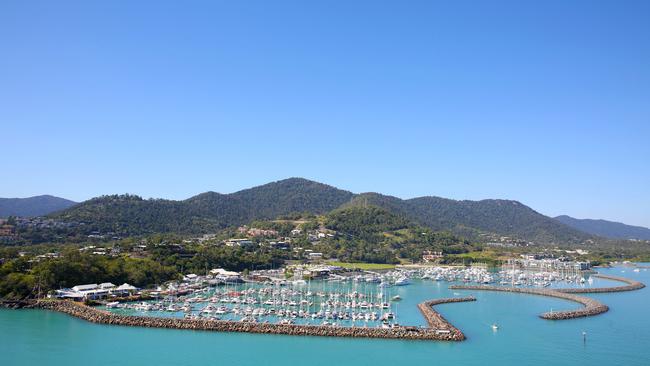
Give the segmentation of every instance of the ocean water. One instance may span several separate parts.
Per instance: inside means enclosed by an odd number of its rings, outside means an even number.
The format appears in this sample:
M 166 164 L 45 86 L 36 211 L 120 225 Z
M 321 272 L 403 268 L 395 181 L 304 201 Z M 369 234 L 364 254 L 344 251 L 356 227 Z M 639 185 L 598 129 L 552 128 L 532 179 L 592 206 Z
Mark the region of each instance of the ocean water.
M 591 295 L 610 306 L 610 311 L 596 317 L 559 321 L 542 320 L 537 316 L 544 311 L 576 308 L 576 304 L 562 300 L 529 295 L 488 292 L 474 292 L 477 302 L 439 305 L 437 309 L 469 338 L 464 343 L 284 336 L 123 327 L 92 324 L 63 314 L 39 310 L 0 310 L 0 365 L 180 365 L 384 365 L 426 364 L 497 365 L 650 365 L 650 288 L 637 291 Z M 453 296 L 446 284 L 429 281 L 416 281 L 411 285 L 392 289 L 403 298 L 398 309 L 401 324 L 425 325 L 415 305 L 425 299 Z M 600 273 L 630 277 L 650 285 L 650 271 L 633 272 L 631 267 L 617 267 L 609 269 L 600 269 Z M 594 286 L 615 285 L 612 281 L 596 280 Z M 499 330 L 494 332 L 489 325 L 499 323 Z M 587 332 L 586 343 L 581 334 Z M 471 292 L 454 290 L 465 295 Z

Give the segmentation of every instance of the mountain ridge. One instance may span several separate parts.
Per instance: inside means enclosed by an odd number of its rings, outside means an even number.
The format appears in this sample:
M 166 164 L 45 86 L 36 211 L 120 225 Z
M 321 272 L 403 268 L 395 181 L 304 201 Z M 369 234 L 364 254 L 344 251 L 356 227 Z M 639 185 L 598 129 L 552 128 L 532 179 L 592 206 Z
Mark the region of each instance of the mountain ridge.
M 66 209 L 77 204 L 77 202 L 50 195 L 39 195 L 25 198 L 0 198 L 0 217 L 17 216 L 40 216 L 49 214 L 61 210 Z
M 455 200 L 434 196 L 426 196 L 403 200 L 396 197 L 382 195 L 374 193 L 359 194 L 358 200 L 394 210 L 420 224 L 436 230 L 448 230 L 460 235 L 472 237 L 477 234 L 494 233 L 530 241 L 559 244 L 561 242 L 578 243 L 592 239 L 591 235 L 569 227 L 541 214 L 518 201 L 498 199 L 487 199 L 478 201 L 464 200 Z
M 99 230 L 119 232 L 130 235 L 158 232 L 205 233 L 232 226 L 245 224 L 258 219 L 271 219 L 284 215 L 295 213 L 323 214 L 341 207 L 369 204 L 386 209 L 425 227 L 441 231 L 449 231 L 461 236 L 477 238 L 482 235 L 504 236 L 535 243 L 555 244 L 566 243 L 582 243 L 595 237 L 575 229 L 539 213 L 518 201 L 491 199 L 477 201 L 463 200 L 459 201 L 435 196 L 426 196 L 406 199 L 370 192 L 357 194 L 325 184 L 301 178 L 289 178 L 227 194 L 205 192 L 181 201 L 158 199 L 143 199 L 137 196 L 125 195 L 101 196 L 84 202 L 69 209 L 49 216 L 56 219 L 89 223 Z
M 629 225 L 619 222 L 600 219 L 579 219 L 566 215 L 561 215 L 554 218 L 556 220 L 574 228 L 591 234 L 613 239 L 625 239 L 650 240 L 650 228 L 639 226 Z

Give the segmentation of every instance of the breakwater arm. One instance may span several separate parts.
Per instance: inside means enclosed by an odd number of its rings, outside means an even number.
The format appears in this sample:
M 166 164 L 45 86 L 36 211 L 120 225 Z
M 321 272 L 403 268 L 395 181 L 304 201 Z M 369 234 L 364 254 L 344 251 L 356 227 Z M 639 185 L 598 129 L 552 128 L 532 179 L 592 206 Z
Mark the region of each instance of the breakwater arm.
M 614 276 L 599 274 L 593 275 L 593 277 L 611 280 L 625 283 L 628 285 L 622 286 L 607 287 L 589 288 L 571 288 L 557 289 L 556 291 L 567 293 L 599 293 L 618 292 L 638 290 L 644 288 L 645 284 L 641 283 L 641 282 L 626 278 Z
M 338 327 L 328 326 L 286 324 L 254 323 L 219 320 L 172 318 L 165 318 L 141 316 L 130 316 L 113 313 L 68 300 L 38 300 L 31 307 L 39 308 L 61 312 L 90 322 L 111 325 L 165 328 L 230 332 L 311 336 L 397 339 L 420 340 L 456 341 L 464 340 L 465 336 L 429 307 L 437 316 L 427 313 L 431 318 L 426 320 L 431 324 L 442 324 L 446 322 L 445 329 L 424 328 L 409 326 L 402 326 L 391 328 Z M 431 304 L 441 303 L 434 300 Z
M 427 322 L 430 328 L 439 330 L 437 332 L 448 332 L 452 334 L 459 340 L 465 339 L 464 334 L 459 329 L 455 327 L 449 322 L 439 313 L 433 309 L 433 306 L 441 304 L 459 302 L 476 301 L 476 297 L 464 297 L 460 298 L 446 298 L 430 300 L 418 304 L 418 308 Z
M 482 285 L 478 286 L 466 285 L 451 285 L 449 289 L 468 290 L 493 291 L 528 294 L 559 298 L 576 302 L 581 304 L 585 307 L 576 310 L 556 311 L 541 314 L 540 317 L 544 319 L 555 320 L 560 320 L 597 315 L 608 311 L 609 309 L 606 305 L 594 299 L 586 297 L 549 289 L 522 288 L 491 286 L 486 286 Z

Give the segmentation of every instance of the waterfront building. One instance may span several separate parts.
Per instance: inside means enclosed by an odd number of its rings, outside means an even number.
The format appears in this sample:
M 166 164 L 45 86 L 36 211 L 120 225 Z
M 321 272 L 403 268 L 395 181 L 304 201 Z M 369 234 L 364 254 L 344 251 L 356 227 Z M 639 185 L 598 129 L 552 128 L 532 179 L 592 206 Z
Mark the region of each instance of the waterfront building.
M 243 282 L 240 272 L 228 271 L 222 268 L 217 269 L 211 269 L 210 274 L 216 279 L 228 283 L 239 283 Z
M 56 290 L 56 297 L 60 298 L 78 300 L 96 300 L 105 298 L 111 296 L 127 296 L 138 290 L 137 288 L 127 283 L 117 286 L 111 283 L 102 283 L 100 284 L 92 284 L 78 285 L 68 289 L 67 288 Z

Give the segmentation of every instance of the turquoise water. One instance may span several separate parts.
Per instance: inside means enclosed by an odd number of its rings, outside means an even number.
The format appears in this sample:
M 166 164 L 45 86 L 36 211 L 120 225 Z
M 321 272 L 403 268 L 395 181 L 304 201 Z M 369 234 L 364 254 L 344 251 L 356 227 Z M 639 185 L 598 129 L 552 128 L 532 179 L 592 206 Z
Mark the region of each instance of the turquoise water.
M 459 363 L 463 365 L 580 365 L 585 364 L 650 365 L 650 316 L 648 312 L 650 290 L 646 288 L 639 291 L 609 294 L 591 295 L 610 306 L 610 312 L 595 317 L 562 321 L 548 321 L 538 318 L 539 313 L 553 309 L 575 308 L 575 304 L 562 300 L 529 295 L 483 292 L 476 292 L 477 302 L 441 305 L 436 308 L 468 336 L 468 341 L 457 343 L 280 336 L 139 328 L 96 325 L 62 314 L 38 310 L 0 310 L 0 365 L 87 365 L 91 359 L 94 365 L 279 365 L 304 363 L 311 365 L 375 365 Z M 404 300 L 399 304 L 400 324 L 423 324 L 423 320 L 414 306 L 422 300 L 453 295 L 443 283 L 417 281 L 411 285 L 394 289 Z M 631 268 L 618 267 L 599 271 L 605 274 L 625 276 L 650 284 L 650 271 L 633 272 Z M 610 281 L 596 281 L 593 286 L 612 285 Z M 495 321 L 501 328 L 494 333 L 490 326 Z M 583 342 L 582 331 L 587 331 L 587 342 Z

